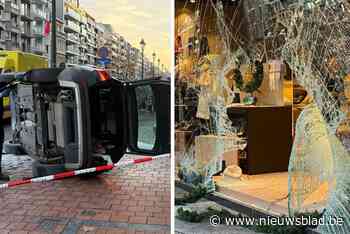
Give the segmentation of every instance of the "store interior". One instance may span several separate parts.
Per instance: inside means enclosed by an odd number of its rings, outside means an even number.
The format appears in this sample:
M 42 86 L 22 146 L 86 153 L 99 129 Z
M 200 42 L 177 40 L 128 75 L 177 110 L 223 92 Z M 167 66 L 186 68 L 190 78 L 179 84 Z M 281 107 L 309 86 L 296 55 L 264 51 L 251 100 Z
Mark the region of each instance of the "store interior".
M 243 1 L 218 1 L 208 0 L 194 1 L 176 0 L 175 25 L 176 95 L 176 163 L 177 179 L 183 183 L 194 184 L 201 183 L 234 201 L 271 214 L 289 215 L 291 207 L 299 211 L 322 211 L 329 196 L 329 181 L 315 183 L 312 188 L 306 188 L 307 194 L 297 194 L 295 187 L 306 186 L 310 183 L 299 183 L 300 174 L 288 173 L 292 150 L 297 119 L 304 107 L 313 102 L 308 94 L 294 79 L 294 75 L 286 62 L 279 57 L 280 35 L 264 38 L 266 29 L 260 25 L 273 24 L 273 20 L 266 13 L 264 17 L 272 22 L 261 22 L 261 14 Z M 307 171 L 301 176 L 308 178 L 311 183 L 318 175 L 316 169 Z M 325 145 L 321 150 L 324 157 L 331 154 L 329 145 Z

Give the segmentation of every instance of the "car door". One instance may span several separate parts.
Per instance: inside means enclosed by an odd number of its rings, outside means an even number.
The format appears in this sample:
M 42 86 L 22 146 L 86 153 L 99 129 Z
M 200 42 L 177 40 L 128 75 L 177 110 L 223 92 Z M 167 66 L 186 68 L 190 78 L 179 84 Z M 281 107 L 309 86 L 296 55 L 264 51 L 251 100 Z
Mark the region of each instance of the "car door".
M 124 107 L 126 134 L 127 146 L 128 148 L 126 152 L 145 155 L 157 155 L 170 152 L 170 82 L 163 80 L 141 80 L 143 81 L 128 82 L 124 83 L 125 106 Z

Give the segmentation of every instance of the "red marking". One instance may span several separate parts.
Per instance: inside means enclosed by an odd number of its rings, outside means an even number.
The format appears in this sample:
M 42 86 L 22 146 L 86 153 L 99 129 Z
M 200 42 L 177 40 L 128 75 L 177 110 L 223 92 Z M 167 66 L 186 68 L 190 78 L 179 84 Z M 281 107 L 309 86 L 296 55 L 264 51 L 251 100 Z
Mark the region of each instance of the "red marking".
M 56 180 L 65 178 L 72 177 L 76 176 L 76 171 L 70 171 L 66 172 L 60 173 L 50 176 L 53 176 L 53 179 L 41 181 L 37 180 L 36 182 L 40 182 Z M 28 184 L 32 183 L 32 179 L 28 178 L 30 179 L 15 180 L 7 183 L 8 187 L 14 187 L 20 185 Z M 95 167 L 95 171 L 104 171 L 111 170 L 116 166 L 112 164 L 108 164 L 110 165 L 98 166 L 100 167 Z M 144 157 L 142 158 L 141 158 L 133 160 L 133 164 L 143 163 L 144 162 L 151 161 L 154 159 L 151 157 Z M 34 178 L 37 179 L 41 179 L 39 178 Z M 84 173 L 85 174 L 88 172 Z
M 8 187 L 13 187 L 19 185 L 27 184 L 31 183 L 31 180 L 29 179 L 25 179 L 27 180 L 17 180 L 11 181 L 8 183 Z
M 73 171 L 68 171 L 70 172 L 65 172 L 54 175 L 54 180 L 59 179 L 65 178 L 67 177 L 71 177 L 75 176 L 75 172 Z
M 114 167 L 115 166 L 111 164 L 109 165 L 108 165 L 96 167 L 96 171 L 103 171 L 112 170 Z
M 103 70 L 96 70 L 99 76 L 100 81 L 106 81 L 111 79 L 111 78 L 108 73 L 107 71 Z
M 134 162 L 135 164 L 149 161 L 152 161 L 153 158 L 151 157 L 144 157 L 146 158 L 135 159 Z

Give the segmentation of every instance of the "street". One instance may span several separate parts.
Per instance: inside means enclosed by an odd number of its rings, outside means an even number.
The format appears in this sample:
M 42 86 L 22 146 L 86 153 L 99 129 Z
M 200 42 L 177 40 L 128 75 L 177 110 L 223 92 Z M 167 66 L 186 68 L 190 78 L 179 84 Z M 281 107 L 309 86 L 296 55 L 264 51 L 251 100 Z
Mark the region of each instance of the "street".
M 17 156 L 13 155 L 8 155 L 4 154 L 2 160 L 2 168 L 5 173 L 10 176 L 10 180 L 26 178 L 28 178 L 32 177 L 32 159 L 26 155 Z M 4 129 L 5 131 L 5 141 L 8 141 L 11 137 L 11 127 L 9 123 L 7 123 Z M 6 182 L 4 181 L 0 181 L 0 184 Z
M 68 179 L 37 184 L 30 184 L 0 191 L 0 233 L 105 233 L 170 233 L 170 159 L 163 159 L 158 161 L 154 161 L 108 172 L 95 177 L 76 177 Z M 11 179 L 31 176 L 31 160 L 26 156 L 14 156 L 6 155 L 3 164 L 4 171 L 10 174 Z M 122 160 L 138 157 L 136 156 L 126 155 Z M 6 131 L 7 138 L 10 131 L 7 126 Z

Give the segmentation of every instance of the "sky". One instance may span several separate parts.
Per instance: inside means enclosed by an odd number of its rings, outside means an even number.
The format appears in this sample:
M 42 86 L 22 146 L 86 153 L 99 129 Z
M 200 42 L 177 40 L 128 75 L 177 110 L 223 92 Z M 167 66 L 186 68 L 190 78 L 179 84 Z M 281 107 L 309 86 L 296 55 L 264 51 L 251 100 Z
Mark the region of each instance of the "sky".
M 80 5 L 99 22 L 111 24 L 116 32 L 123 36 L 136 48 L 140 48 L 139 43 L 143 37 L 146 43 L 145 52 L 145 56 L 148 57 L 152 62 L 152 53 L 155 52 L 157 56 L 156 61 L 159 57 L 162 65 L 163 64 L 169 69 L 171 62 L 171 42 L 170 38 L 171 34 L 171 1 L 163 0 L 84 0 L 80 0 Z

